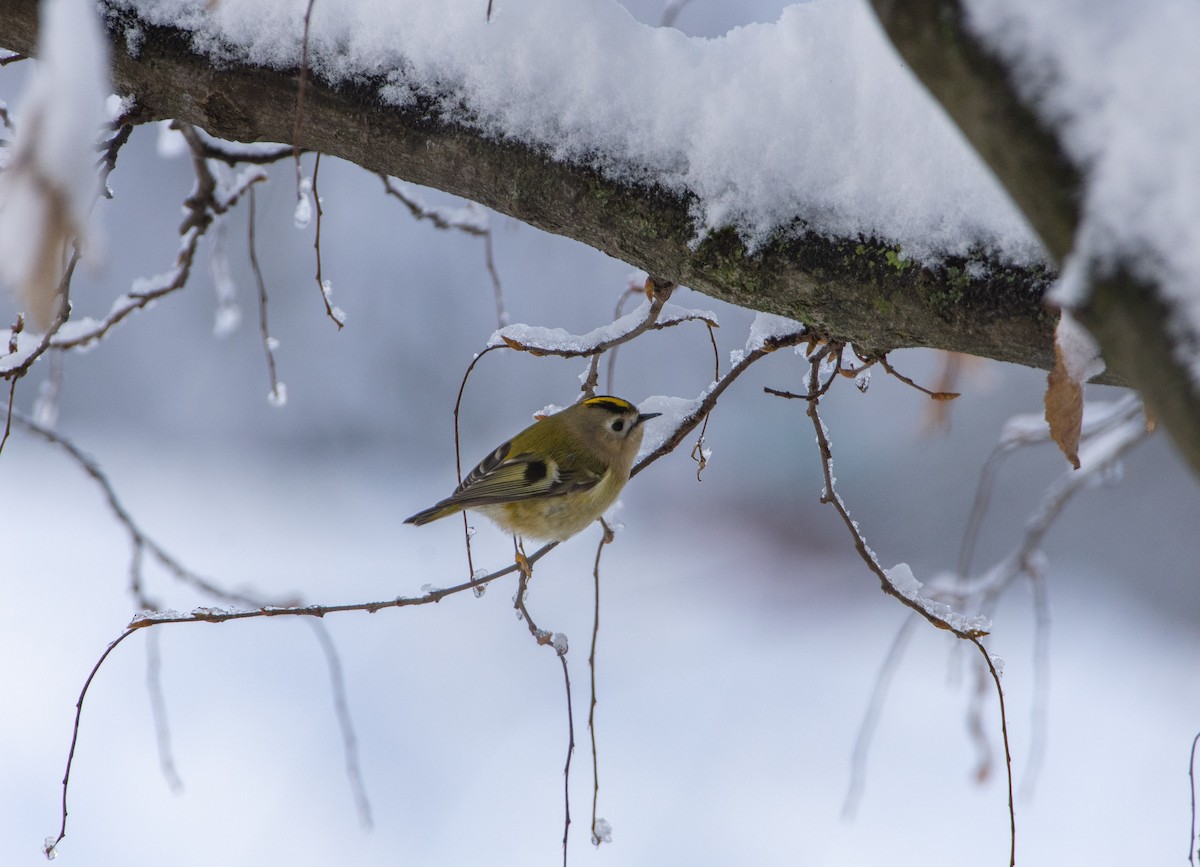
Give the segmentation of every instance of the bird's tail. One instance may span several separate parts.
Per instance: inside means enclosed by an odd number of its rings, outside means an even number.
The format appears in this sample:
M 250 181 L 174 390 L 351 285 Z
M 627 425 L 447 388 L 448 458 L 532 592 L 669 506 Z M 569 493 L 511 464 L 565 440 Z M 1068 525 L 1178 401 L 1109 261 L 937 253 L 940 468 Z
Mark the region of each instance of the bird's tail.
M 404 523 L 420 526 L 463 510 L 460 504 L 442 501 L 429 508 L 419 512 L 405 519 Z

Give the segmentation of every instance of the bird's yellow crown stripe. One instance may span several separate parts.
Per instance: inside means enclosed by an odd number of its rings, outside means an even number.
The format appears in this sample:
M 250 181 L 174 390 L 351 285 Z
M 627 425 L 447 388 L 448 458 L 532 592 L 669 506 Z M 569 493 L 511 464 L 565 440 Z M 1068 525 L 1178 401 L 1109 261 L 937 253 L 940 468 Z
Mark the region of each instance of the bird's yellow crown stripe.
M 626 412 L 634 409 L 633 405 L 627 401 L 622 399 L 610 396 L 597 396 L 584 401 L 584 405 L 594 406 L 616 412 Z

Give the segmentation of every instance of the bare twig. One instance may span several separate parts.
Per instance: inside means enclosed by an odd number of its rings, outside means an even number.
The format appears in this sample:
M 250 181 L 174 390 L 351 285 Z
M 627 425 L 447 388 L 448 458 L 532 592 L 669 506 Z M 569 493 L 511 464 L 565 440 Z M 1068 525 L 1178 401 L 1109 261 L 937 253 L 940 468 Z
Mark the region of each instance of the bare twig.
M 691 0 L 668 0 L 664 7 L 659 26 L 662 27 L 668 27 L 673 26 L 675 21 L 682 10 Z
M 120 636 L 109 644 L 92 668 L 83 686 L 76 703 L 76 710 L 67 762 L 62 782 L 61 807 L 61 823 L 57 838 L 46 840 L 42 850 L 48 858 L 53 858 L 57 845 L 65 838 L 68 813 L 67 797 L 70 775 L 79 735 L 82 709 L 86 694 L 101 666 L 114 649 L 136 630 L 128 627 Z
M 927 395 L 932 399 L 941 401 L 952 400 L 960 396 L 960 393 L 953 392 L 933 391 L 922 386 L 895 370 L 888 361 L 886 355 L 881 355 L 871 360 L 879 363 L 888 374 L 898 379 L 913 388 Z
M 1200 732 L 1194 737 L 1191 747 L 1189 762 L 1189 777 L 1191 824 L 1191 829 L 1188 854 L 1189 862 L 1194 867 L 1197 853 L 1196 842 L 1197 838 L 1196 825 L 1196 796 L 1195 773 L 1195 762 L 1198 742 L 1200 742 Z
M 510 323 L 510 318 L 505 306 L 501 281 L 494 261 L 493 240 L 493 232 L 490 223 L 488 229 L 484 234 L 485 265 L 492 283 L 497 317 L 498 328 L 502 328 Z
M 591 684 L 588 727 L 590 733 L 594 783 L 591 828 L 591 838 L 594 845 L 599 846 L 603 838 L 597 831 L 597 814 L 599 783 L 598 770 L 598 752 L 596 743 L 595 714 L 597 702 L 596 677 L 596 651 L 598 640 L 600 617 L 600 580 L 599 571 L 602 552 L 605 546 L 613 541 L 614 534 L 602 517 L 600 521 L 603 529 L 601 539 L 597 547 L 593 571 L 595 595 L 594 600 L 594 619 L 590 653 L 588 660 Z
M 179 581 L 209 596 L 235 605 L 260 606 L 264 604 L 260 599 L 227 589 L 185 567 L 144 531 L 124 506 L 111 483 L 97 462 L 85 453 L 69 439 L 39 424 L 20 413 L 14 412 L 13 417 L 19 427 L 66 452 L 83 471 L 101 488 L 110 510 L 129 535 L 133 553 L 130 566 L 132 591 L 137 598 L 145 601 L 140 578 L 140 557 L 143 552 L 149 553 L 157 562 Z
M 613 320 L 621 318 L 626 301 L 630 298 L 644 293 L 644 284 L 631 279 L 625 290 L 620 294 L 614 311 Z M 609 394 L 614 394 L 615 365 L 617 356 L 617 349 L 615 346 L 609 354 L 607 369 L 607 388 Z
M 386 193 L 401 202 L 415 219 L 430 222 L 438 229 L 447 230 L 453 229 L 475 236 L 486 236 L 491 232 L 485 221 L 480 219 L 480 215 L 485 213 L 476 206 L 474 208 L 450 210 L 427 206 L 404 187 L 395 183 L 385 173 L 378 173 Z
M 56 294 L 61 297 L 54 319 L 33 350 L 19 362 L 10 367 L 0 369 L 0 379 L 7 379 L 13 382 L 26 374 L 36 360 L 50 348 L 57 348 L 61 345 L 56 340 L 70 313 L 69 296 L 70 286 L 74 271 L 80 258 L 79 246 L 75 244 L 62 275 Z M 10 333 L 9 353 L 14 354 L 18 352 L 17 342 L 19 333 L 23 330 L 24 324 L 20 318 Z
M 818 414 L 818 397 L 808 400 L 807 414 L 813 424 L 819 449 L 825 489 L 820 501 L 833 505 L 850 533 L 860 557 L 878 578 L 883 592 L 891 596 L 938 628 L 949 631 L 961 639 L 972 640 L 987 634 L 978 624 L 960 617 L 949 610 L 941 611 L 933 601 L 925 598 L 914 592 L 910 594 L 901 591 L 886 572 L 869 546 L 834 486 L 831 449 L 824 425 Z M 815 356 L 810 359 L 813 383 L 818 380 L 819 359 Z
M 309 40 L 311 16 L 315 0 L 308 0 L 303 20 L 303 28 L 301 58 L 297 88 L 297 98 L 294 125 L 292 139 L 292 151 L 295 167 L 297 199 L 302 196 L 302 172 L 300 160 L 300 146 L 305 92 L 309 71 Z
M 879 578 L 883 592 L 893 597 L 935 626 L 950 632 L 960 639 L 972 643 L 981 653 L 994 683 L 999 702 L 1002 737 L 1006 761 L 1011 838 L 1010 865 L 1015 865 L 1016 831 L 1012 765 L 1003 692 L 995 662 L 980 640 L 986 634 L 979 619 L 970 620 L 957 614 L 947 606 L 919 595 L 919 584 L 915 589 L 898 587 L 891 576 L 883 568 L 867 543 L 857 523 L 851 518 L 845 505 L 834 486 L 831 449 L 824 425 L 818 413 L 819 396 L 815 395 L 808 401 L 807 414 L 813 424 L 819 449 L 825 488 L 821 500 L 834 506 L 850 534 L 859 555 L 870 571 Z M 814 353 L 810 358 L 810 385 L 818 383 L 821 353 Z
M 711 321 L 698 315 L 690 314 L 659 323 L 660 317 L 677 284 L 649 277 L 646 286 L 650 301 L 645 317 L 626 330 L 594 341 L 580 340 L 578 345 L 557 346 L 546 343 L 535 343 L 527 339 L 518 339 L 499 331 L 491 338 L 490 345 L 505 345 L 515 350 L 528 352 L 536 356 L 551 356 L 563 358 L 573 358 L 594 356 L 627 342 L 648 331 L 669 327 L 688 321 Z
M 1035 615 L 1033 662 L 1033 697 L 1031 711 L 1031 736 L 1029 749 L 1021 784 L 1021 793 L 1026 799 L 1030 798 L 1035 790 L 1044 761 L 1048 727 L 1050 660 L 1049 644 L 1051 621 L 1047 582 L 1040 569 L 1030 573 L 1029 578 L 1033 593 L 1033 607 Z
M 101 195 L 106 198 L 112 199 L 112 192 L 108 185 L 108 178 L 115 169 L 118 156 L 121 149 L 127 142 L 131 135 L 135 125 L 129 121 L 119 126 L 114 134 L 105 145 L 104 153 L 100 161 L 100 185 Z
M 323 278 L 322 267 L 321 242 L 321 233 L 323 214 L 323 209 L 318 187 L 318 179 L 321 154 L 317 153 L 314 163 L 314 169 L 312 177 L 312 193 L 316 210 L 316 222 L 314 244 L 316 267 L 315 279 L 325 307 L 326 314 L 335 324 L 340 331 L 345 325 L 345 314 L 338 308 L 331 305 L 331 285 Z
M 518 589 L 514 599 L 514 606 L 526 624 L 532 636 L 539 645 L 549 645 L 556 653 L 562 666 L 566 693 L 568 720 L 568 747 L 564 770 L 564 807 L 563 866 L 567 866 L 569 827 L 571 823 L 569 784 L 571 763 L 575 744 L 574 739 L 572 692 L 566 658 L 568 650 L 566 637 L 560 634 L 553 634 L 536 626 L 526 606 L 528 583 L 532 576 L 532 563 L 514 536 L 514 544 L 517 548 L 517 564 L 519 575 Z
M 170 729 L 167 719 L 165 698 L 162 687 L 161 670 L 161 657 L 158 631 L 150 631 L 147 636 L 146 686 L 154 725 L 161 772 L 172 792 L 179 793 L 183 787 L 183 782 L 175 766 L 170 736 Z
M 701 481 L 701 475 L 706 468 L 710 451 L 705 446 L 705 436 L 710 414 L 705 415 L 698 438 L 691 452 L 691 459 L 697 463 L 696 474 L 697 482 Z M 714 355 L 714 382 L 720 381 L 720 358 L 712 323 L 706 323 L 707 329 Z
M 851 777 L 843 803 L 842 818 L 853 818 L 865 783 L 867 759 L 871 741 L 877 728 L 887 692 L 903 658 L 905 648 L 919 621 L 914 614 L 908 614 L 896 634 L 877 675 L 855 742 L 851 760 Z
M 2 453 L 11 431 L 15 393 L 17 379 L 13 378 L 10 383 L 7 404 L 7 410 L 5 416 L 5 423 L 3 435 L 0 438 L 0 453 Z
M 146 594 L 141 570 L 144 551 L 148 552 L 176 578 L 205 594 L 235 604 L 263 606 L 261 599 L 225 589 L 185 568 L 140 528 L 118 498 L 110 482 L 96 463 L 68 440 L 18 414 L 16 420 L 21 427 L 65 451 L 101 488 L 113 514 L 126 529 L 133 547 L 130 566 L 130 589 L 139 605 L 148 609 L 157 607 Z M 357 745 L 336 647 L 320 623 L 312 622 L 316 638 L 329 667 L 335 712 L 342 735 L 347 773 L 360 819 L 367 828 L 371 823 L 370 808 L 360 770 Z M 147 648 L 147 681 L 162 770 L 171 788 L 176 791 L 182 785 L 171 758 L 169 734 L 160 679 L 161 671 L 157 641 L 153 632 Z
M 456 398 L 453 415 L 456 468 L 456 477 L 460 485 L 463 479 L 461 453 L 460 424 L 460 417 L 461 405 L 467 382 L 476 365 L 484 356 L 497 347 L 488 347 L 474 357 L 464 373 Z M 471 544 L 471 530 L 465 509 L 462 516 L 466 552 L 467 556 L 469 573 L 472 578 L 476 577 L 473 562 Z M 483 588 L 482 584 L 476 594 L 481 595 Z
M 185 218 L 180 228 L 181 241 L 173 268 L 152 278 L 136 281 L 132 290 L 116 299 L 108 315 L 102 320 L 72 321 L 69 333 L 64 328 L 50 340 L 50 347 L 60 349 L 79 348 L 104 338 L 110 330 L 132 313 L 184 287 L 187 283 L 199 243 L 217 215 L 226 213 L 235 206 L 245 192 L 267 177 L 259 170 L 242 173 L 229 188 L 220 188 L 207 163 L 206 146 L 197 130 L 189 124 L 174 122 L 174 126 L 182 133 L 192 152 L 193 164 L 197 177 L 196 189 L 184 200 Z
M 271 404 L 278 407 L 286 404 L 286 387 L 278 381 L 274 353 L 276 342 L 269 332 L 267 314 L 268 295 L 256 253 L 255 236 L 255 191 L 251 187 L 249 201 L 248 230 L 248 246 L 250 263 L 257 284 L 259 303 L 259 319 L 261 339 L 266 358 L 270 384 L 271 388 L 268 397 Z
M 568 746 L 564 769 L 564 808 L 563 867 L 567 867 L 568 855 L 568 843 L 569 827 L 571 823 L 570 813 L 569 792 L 570 766 L 575 746 L 573 718 L 573 710 L 571 686 L 565 652 L 560 652 L 558 656 L 563 672 L 567 703 L 568 727 Z
M 767 339 L 761 347 L 747 353 L 720 379 L 707 390 L 695 408 L 684 417 L 673 431 L 663 439 L 661 443 L 635 464 L 631 472 L 631 477 L 638 474 L 656 460 L 674 450 L 690 432 L 696 428 L 711 411 L 724 391 L 754 363 L 778 349 L 798 345 L 807 341 L 810 335 L 805 329 L 801 328 L 794 333 Z
M 288 145 L 269 145 L 261 143 L 253 143 L 241 144 L 213 138 L 199 131 L 199 150 L 205 158 L 217 161 L 232 167 L 240 165 L 269 165 L 295 156 L 295 149 Z M 299 153 L 304 154 L 311 151 L 302 148 Z
M 361 825 L 369 830 L 373 825 L 371 806 L 368 798 L 359 760 L 358 742 L 349 708 L 342 665 L 337 648 L 324 623 L 317 620 L 308 620 L 324 656 L 328 667 L 335 714 L 342 737 L 346 772 Z
M 999 705 L 1002 741 L 1004 748 L 1007 776 L 1007 790 L 1010 824 L 1010 867 L 1015 867 L 1016 836 L 1015 807 L 1013 788 L 1012 760 L 1007 725 L 1007 717 L 1003 690 L 995 662 L 978 638 L 967 638 L 979 651 L 983 657 L 994 684 Z

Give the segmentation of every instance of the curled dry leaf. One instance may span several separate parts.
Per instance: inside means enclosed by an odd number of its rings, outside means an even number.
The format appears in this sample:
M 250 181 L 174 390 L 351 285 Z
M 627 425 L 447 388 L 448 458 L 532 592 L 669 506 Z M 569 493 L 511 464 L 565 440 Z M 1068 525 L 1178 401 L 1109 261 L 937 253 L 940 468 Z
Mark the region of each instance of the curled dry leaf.
M 1083 412 L 1083 386 L 1071 377 L 1066 368 L 1060 348 L 1056 341 L 1056 367 L 1050 372 L 1044 400 L 1046 417 L 1052 438 L 1075 469 L 1080 469 L 1078 450 Z

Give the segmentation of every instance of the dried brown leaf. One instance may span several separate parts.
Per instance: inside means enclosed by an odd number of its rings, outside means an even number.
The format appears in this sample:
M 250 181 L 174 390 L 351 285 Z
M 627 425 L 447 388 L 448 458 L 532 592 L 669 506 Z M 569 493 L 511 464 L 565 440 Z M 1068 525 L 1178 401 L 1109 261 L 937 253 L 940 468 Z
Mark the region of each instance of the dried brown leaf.
M 1050 372 L 1045 397 L 1045 415 L 1053 439 L 1076 470 L 1080 467 L 1078 451 L 1083 411 L 1083 392 L 1082 385 L 1070 377 L 1066 369 L 1061 352 L 1056 342 L 1056 367 Z

